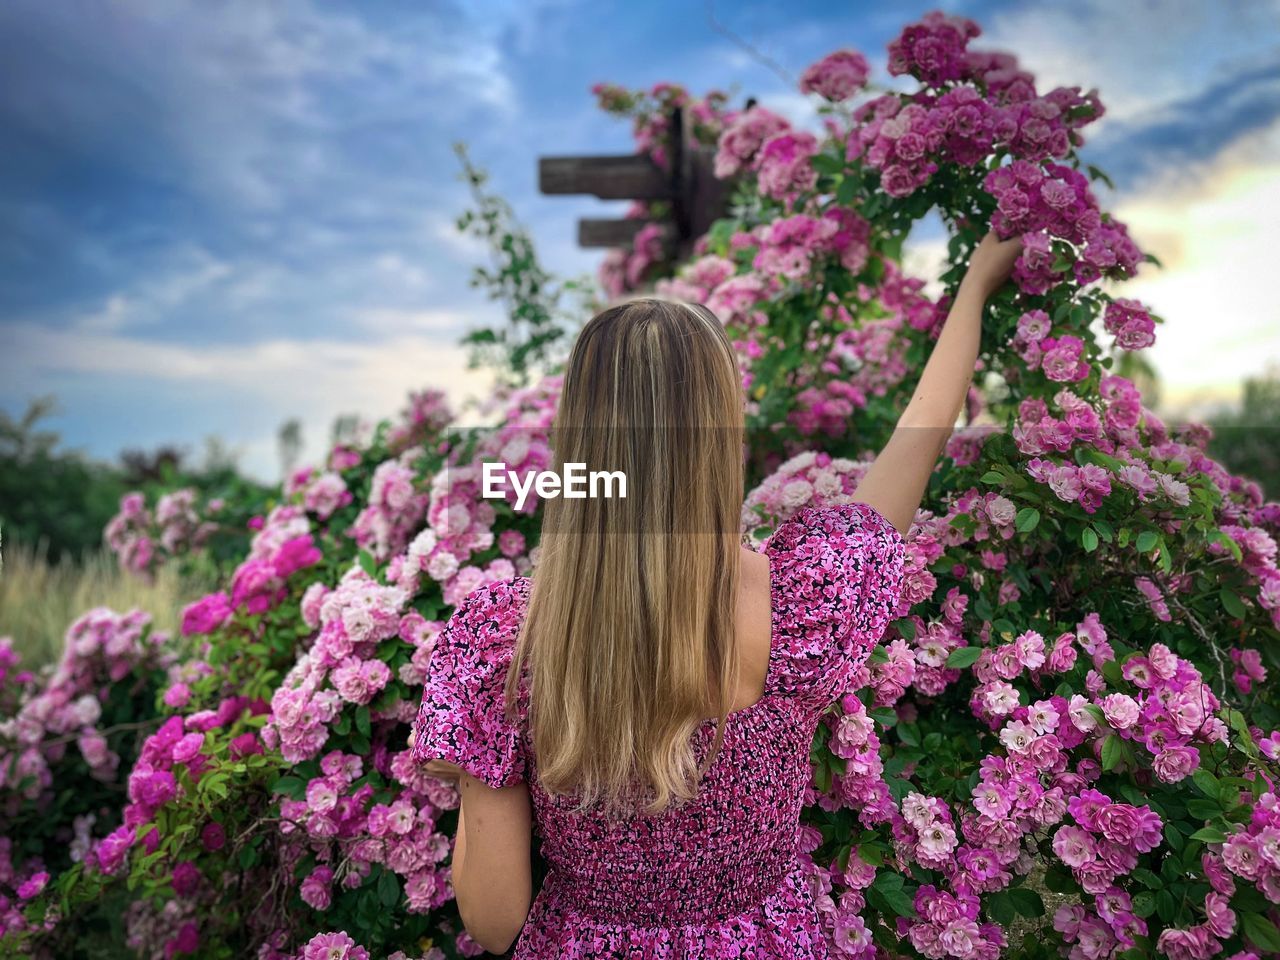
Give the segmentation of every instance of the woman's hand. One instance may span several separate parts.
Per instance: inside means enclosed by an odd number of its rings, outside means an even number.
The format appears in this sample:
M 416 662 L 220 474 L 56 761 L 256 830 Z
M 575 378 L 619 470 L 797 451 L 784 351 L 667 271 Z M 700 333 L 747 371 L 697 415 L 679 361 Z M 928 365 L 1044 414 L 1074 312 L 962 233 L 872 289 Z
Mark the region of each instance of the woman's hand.
M 988 231 L 974 252 L 961 285 L 971 285 L 981 296 L 984 301 L 997 291 L 1010 276 L 1015 262 L 1022 250 L 1021 238 L 1015 237 L 1001 241 L 993 231 Z

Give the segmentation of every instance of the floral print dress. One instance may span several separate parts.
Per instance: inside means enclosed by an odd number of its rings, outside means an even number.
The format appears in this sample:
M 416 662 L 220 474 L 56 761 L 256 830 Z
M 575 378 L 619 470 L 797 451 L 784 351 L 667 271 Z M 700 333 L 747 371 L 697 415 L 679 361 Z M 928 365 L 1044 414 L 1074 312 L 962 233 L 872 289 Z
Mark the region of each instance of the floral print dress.
M 805 507 L 779 526 L 764 547 L 770 566 L 772 637 L 764 694 L 755 704 L 730 713 L 720 754 L 709 767 L 695 799 L 652 816 L 613 820 L 572 812 L 573 798 L 550 796 L 539 789 L 536 767 L 522 722 L 503 716 L 503 685 L 532 584 L 524 576 L 492 583 L 473 592 L 459 606 L 435 642 L 414 734 L 413 757 L 451 761 L 493 788 L 527 782 L 548 872 L 514 948 L 517 960 L 576 958 L 809 960 L 829 957 L 828 942 L 797 855 L 799 818 L 810 771 L 809 750 L 820 714 L 840 696 L 899 609 L 906 546 L 900 533 L 869 504 Z M 715 720 L 708 718 L 695 734 L 694 749 L 700 761 L 714 740 Z M 527 687 L 521 687 L 518 718 L 527 717 Z

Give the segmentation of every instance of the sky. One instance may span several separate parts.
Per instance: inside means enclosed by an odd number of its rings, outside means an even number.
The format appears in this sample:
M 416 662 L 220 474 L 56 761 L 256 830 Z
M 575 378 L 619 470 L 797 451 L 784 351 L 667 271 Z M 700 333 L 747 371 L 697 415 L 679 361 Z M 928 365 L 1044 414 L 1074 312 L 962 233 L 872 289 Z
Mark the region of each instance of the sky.
M 1101 199 L 1162 262 L 1122 288 L 1166 318 L 1149 355 L 1162 377 L 1162 403 L 1174 414 L 1234 398 L 1242 381 L 1280 358 L 1280 300 L 1270 291 L 1280 239 L 1280 0 L 1015 2 L 698 3 L 673 1 L 512 0 L 447 3 L 428 0 L 181 2 L 177 0 L 9 0 L 0 6 L 0 410 L 19 415 L 33 397 L 54 394 L 59 409 L 46 425 L 95 458 L 176 443 L 198 458 L 206 437 L 217 436 L 239 454 L 243 470 L 264 480 L 279 477 L 276 431 L 290 417 L 302 420 L 306 460 L 321 457 L 333 418 L 352 412 L 374 420 L 400 410 L 410 389 L 439 386 L 458 403 L 487 391 L 484 375 L 466 370 L 458 339 L 471 327 L 501 322 L 498 308 L 467 282 L 486 251 L 453 228 L 469 200 L 451 144 L 461 140 L 533 234 L 546 267 L 562 276 L 593 274 L 602 254 L 575 246 L 578 217 L 619 215 L 622 207 L 583 197 L 543 197 L 536 190 L 536 160 L 541 155 L 633 152 L 629 128 L 597 110 L 588 88 L 598 80 L 643 87 L 663 80 L 755 98 L 803 126 L 814 123 L 813 104 L 793 82 L 808 64 L 839 47 L 861 49 L 883 83 L 886 45 L 906 23 L 935 6 L 972 17 L 984 28 L 974 47 L 1014 51 L 1046 91 L 1058 84 L 1098 88 L 1108 115 L 1088 129 L 1083 157 L 1112 173 L 1118 188 Z M 910 263 L 926 273 L 937 263 L 939 239 L 926 230 L 913 238 Z

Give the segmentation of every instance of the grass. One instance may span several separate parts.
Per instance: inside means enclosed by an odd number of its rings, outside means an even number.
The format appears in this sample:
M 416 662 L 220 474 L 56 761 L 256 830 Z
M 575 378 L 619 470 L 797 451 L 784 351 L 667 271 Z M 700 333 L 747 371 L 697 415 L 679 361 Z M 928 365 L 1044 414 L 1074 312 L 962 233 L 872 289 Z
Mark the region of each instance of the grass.
M 37 669 L 60 658 L 66 631 L 73 621 L 92 607 L 105 606 L 122 613 L 138 606 L 152 614 L 153 629 L 176 631 L 180 624 L 182 608 L 207 592 L 210 586 L 180 575 L 173 564 L 161 569 L 152 582 L 119 569 L 114 556 L 103 550 L 84 554 L 78 561 L 65 558 L 56 563 L 49 563 L 42 547 L 5 540 L 0 558 L 0 636 L 11 636 L 24 668 Z

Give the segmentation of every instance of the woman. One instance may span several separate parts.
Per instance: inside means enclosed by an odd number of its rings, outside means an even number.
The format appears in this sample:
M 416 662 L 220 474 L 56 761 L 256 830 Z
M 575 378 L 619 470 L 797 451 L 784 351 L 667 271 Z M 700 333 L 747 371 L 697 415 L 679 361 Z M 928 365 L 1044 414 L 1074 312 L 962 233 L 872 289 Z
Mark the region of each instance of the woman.
M 413 737 L 413 756 L 438 775 L 456 775 L 462 800 L 451 877 L 463 923 L 480 946 L 499 954 L 517 940 L 516 958 L 679 957 L 826 958 L 826 941 L 797 857 L 798 823 L 819 715 L 840 696 L 899 609 L 906 532 L 966 395 L 975 365 L 985 300 L 1005 281 L 1021 246 L 989 234 L 978 247 L 914 395 L 849 504 L 801 510 L 779 526 L 760 555 L 741 545 L 744 401 L 737 363 L 721 325 L 705 307 L 641 298 L 605 310 L 583 327 L 568 362 L 553 439 L 557 460 L 626 473 L 626 499 L 548 499 L 536 575 L 488 584 L 462 601 L 436 641 Z M 549 873 L 531 905 L 531 828 L 536 820 Z

